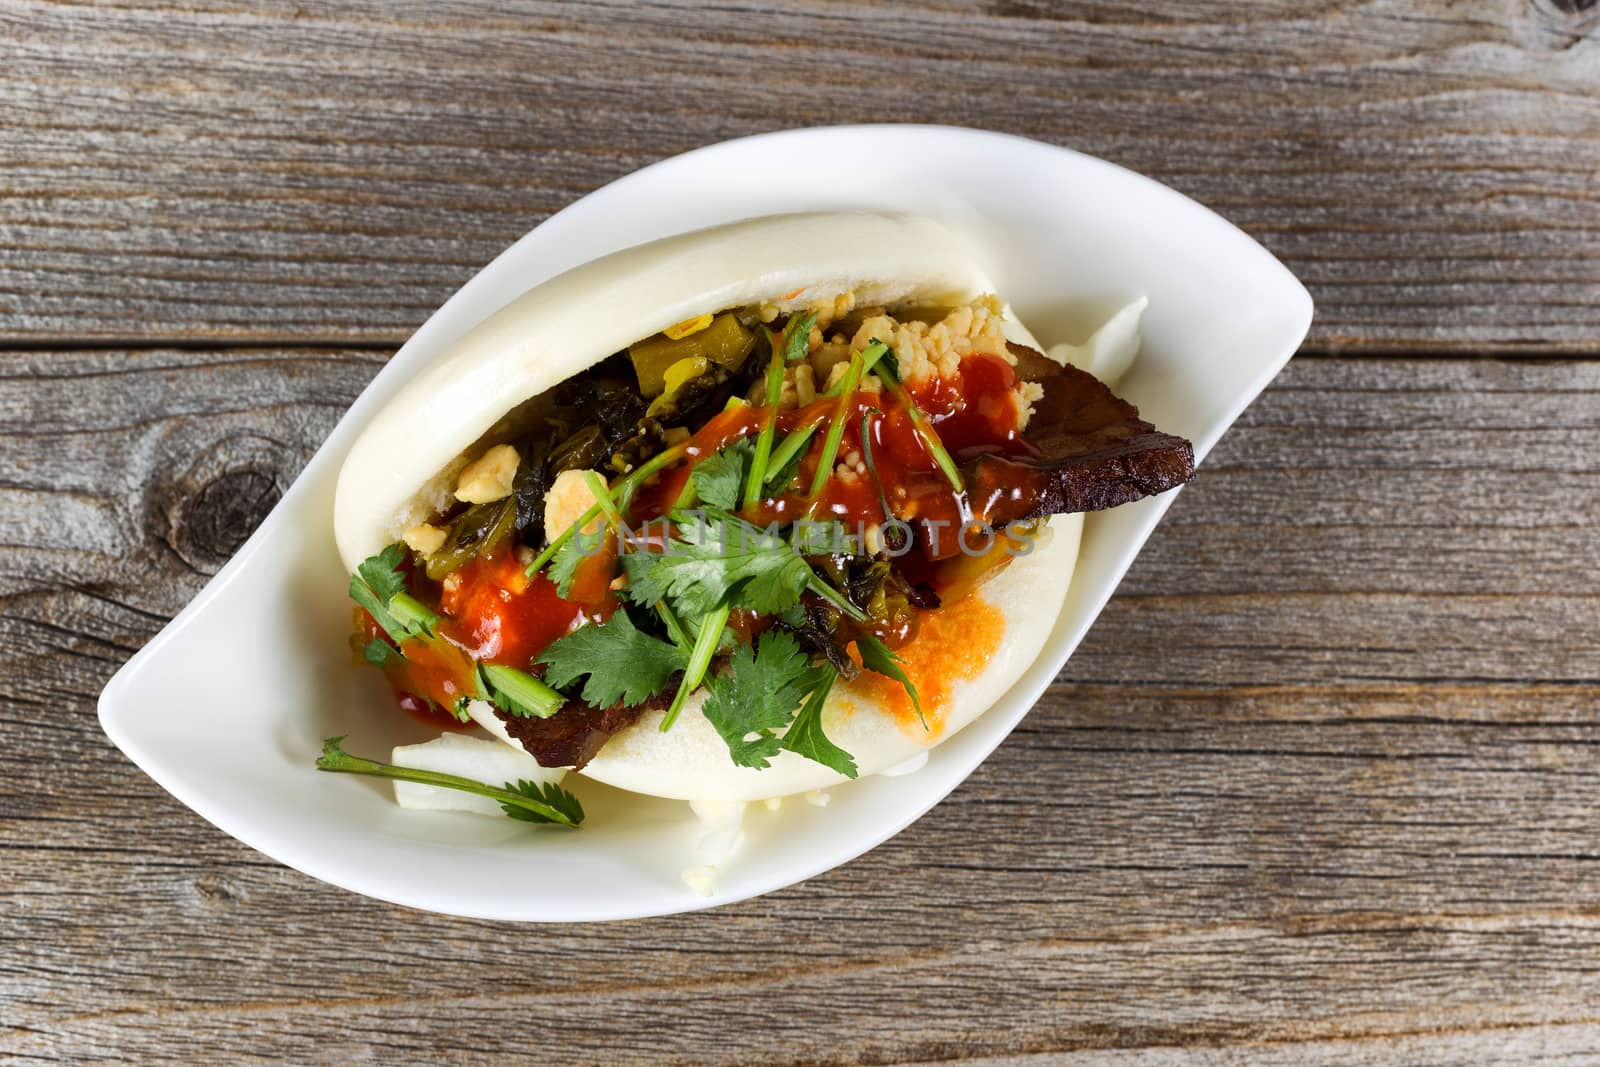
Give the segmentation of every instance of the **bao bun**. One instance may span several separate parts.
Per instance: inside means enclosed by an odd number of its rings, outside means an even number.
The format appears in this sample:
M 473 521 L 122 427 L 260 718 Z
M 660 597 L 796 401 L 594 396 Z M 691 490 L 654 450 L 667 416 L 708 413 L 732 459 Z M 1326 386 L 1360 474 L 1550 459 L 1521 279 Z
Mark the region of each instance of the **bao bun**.
M 703 313 L 791 299 L 795 307 L 853 290 L 857 305 L 956 305 L 993 290 L 965 246 L 940 224 L 920 217 L 835 212 L 763 218 L 674 237 L 623 251 L 567 272 L 532 289 L 468 333 L 414 380 L 363 430 L 339 474 L 333 532 L 348 570 L 442 508 L 457 470 L 495 439 L 498 424 L 517 406 L 644 338 Z M 1015 561 L 975 593 L 997 609 L 1005 624 L 995 655 L 975 677 L 955 684 L 932 739 L 913 721 L 907 725 L 848 686 L 836 686 L 823 714 L 827 735 L 854 756 L 863 775 L 890 769 L 961 729 L 995 702 L 1037 657 L 1067 590 L 1077 552 L 1081 516 L 1057 516 L 1029 554 Z M 674 798 L 761 799 L 830 786 L 845 780 L 824 766 L 785 752 L 763 771 L 733 766 L 725 744 L 700 713 L 698 693 L 670 732 L 660 733 L 657 712 L 612 738 L 583 774 L 625 789 Z M 1011 339 L 1039 347 L 1025 329 L 1008 317 Z

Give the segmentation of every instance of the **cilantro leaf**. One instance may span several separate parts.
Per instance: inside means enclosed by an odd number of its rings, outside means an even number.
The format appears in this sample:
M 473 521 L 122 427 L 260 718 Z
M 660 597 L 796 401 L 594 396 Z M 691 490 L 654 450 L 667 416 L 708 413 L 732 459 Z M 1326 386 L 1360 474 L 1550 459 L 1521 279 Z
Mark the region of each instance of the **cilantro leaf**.
M 791 364 L 808 354 L 810 335 L 818 316 L 815 310 L 809 310 L 791 318 L 783 329 L 781 343 L 783 361 Z
M 880 378 L 887 378 L 895 384 L 902 384 L 903 380 L 900 373 L 898 358 L 892 349 L 888 349 L 880 357 L 875 368 Z
M 697 521 L 677 523 L 676 536 L 661 553 L 631 552 L 624 563 L 629 579 L 628 594 L 636 603 L 651 604 L 666 598 L 682 617 L 701 617 L 722 604 L 747 608 L 761 614 L 777 614 L 796 602 L 814 576 L 804 558 L 775 530 L 758 527 L 728 515 L 707 513 Z
M 649 543 L 628 541 L 625 545 L 620 560 L 626 581 L 620 594 L 638 605 L 652 607 L 656 604 L 663 603 L 667 594 L 666 580 L 669 576 L 667 571 L 657 569 L 659 558 L 663 553 L 656 551 Z
M 629 706 L 640 704 L 664 690 L 673 674 L 684 669 L 685 656 L 678 647 L 637 630 L 626 610 L 618 610 L 603 624 L 585 626 L 550 643 L 535 661 L 546 665 L 545 680 L 550 685 L 567 688 L 583 675 L 589 675 L 581 691 L 582 700 L 596 707 L 607 708 L 619 703 Z
M 879 639 L 869 634 L 861 634 L 855 640 L 865 668 L 893 679 L 901 683 L 908 694 L 924 729 L 929 728 L 920 703 L 920 698 L 916 688 L 900 665 L 900 658 Z
M 365 645 L 362 650 L 363 656 L 366 662 L 383 670 L 398 666 L 404 662 L 404 657 L 394 646 L 379 638 L 374 638 Z
M 701 500 L 715 508 L 731 511 L 739 506 L 742 489 L 746 481 L 755 449 L 754 443 L 748 438 L 742 438 L 737 442 L 724 448 L 697 464 L 691 475 L 695 491 Z
M 387 603 L 396 594 L 406 590 L 405 580 L 399 569 L 405 558 L 405 547 L 398 542 L 390 545 L 378 554 L 368 558 L 359 565 L 356 576 L 383 602 Z
M 806 694 L 819 685 L 822 673 L 811 667 L 794 637 L 778 631 L 767 631 L 754 646 L 741 643 L 733 653 L 726 673 L 707 679 L 708 696 L 701 711 L 728 745 L 734 764 L 763 770 L 782 749 L 784 740 L 775 734 L 789 725 Z
M 398 569 L 404 558 L 404 547 L 398 542 L 362 562 L 351 579 L 348 591 L 350 598 L 367 611 L 384 631 L 398 644 L 413 634 L 389 612 L 388 605 L 394 596 L 405 589 L 404 579 Z
M 554 810 L 565 819 L 555 819 L 537 809 L 502 801 L 501 806 L 506 815 L 517 820 L 540 823 L 563 822 L 574 826 L 582 822 L 584 813 L 581 803 L 575 795 L 563 789 L 555 782 L 539 784 L 525 780 L 520 780 L 514 783 L 505 783 L 505 790 L 538 802 Z
M 858 768 L 852 756 L 832 742 L 825 734 L 822 724 L 822 710 L 838 673 L 831 666 L 820 669 L 821 679 L 797 715 L 782 741 L 782 747 L 830 768 L 852 780 L 858 776 Z
M 580 528 L 574 531 L 572 535 L 555 553 L 550 563 L 548 574 L 557 587 L 557 595 L 563 598 L 569 597 L 580 565 L 587 559 L 597 554 L 604 546 L 607 533 L 604 529 L 587 534 Z

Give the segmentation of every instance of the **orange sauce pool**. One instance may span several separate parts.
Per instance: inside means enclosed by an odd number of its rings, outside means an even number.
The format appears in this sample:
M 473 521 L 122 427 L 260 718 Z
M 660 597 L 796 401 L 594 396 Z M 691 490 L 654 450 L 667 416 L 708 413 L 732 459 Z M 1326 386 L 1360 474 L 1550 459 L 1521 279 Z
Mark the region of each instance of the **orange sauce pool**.
M 903 730 L 930 743 L 941 735 L 951 702 L 955 682 L 973 680 L 984 670 L 999 647 L 1006 627 L 1003 613 L 976 594 L 970 594 L 949 606 L 922 613 L 917 638 L 897 651 L 903 669 L 917 689 L 929 729 L 925 731 L 908 694 L 898 681 L 872 672 L 863 672 L 854 682 L 840 683 L 846 695 L 886 708 Z

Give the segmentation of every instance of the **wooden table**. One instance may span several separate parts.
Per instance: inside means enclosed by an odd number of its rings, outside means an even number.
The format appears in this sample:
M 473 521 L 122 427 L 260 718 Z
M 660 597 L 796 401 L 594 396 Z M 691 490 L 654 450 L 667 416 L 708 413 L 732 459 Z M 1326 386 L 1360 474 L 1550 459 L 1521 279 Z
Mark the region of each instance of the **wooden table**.
M 502 1060 L 535 1050 L 555 1062 L 1234 1063 L 1592 1062 L 1600 1056 L 1600 18 L 1593 0 L 1091 3 L 748 3 L 236 4 L 200 11 L 11 0 L 0 12 L 0 695 L 0 1060 Z M 436 917 L 371 902 L 311 881 L 222 836 L 136 771 L 99 733 L 94 702 L 107 677 L 201 587 L 263 515 L 393 348 L 484 261 L 565 202 L 646 163 L 714 140 L 787 126 L 880 120 L 946 122 L 1013 131 L 1103 156 L 1158 178 L 1224 213 L 1282 257 L 1314 291 L 1319 316 L 1304 350 L 1206 462 L 1056 685 L 1012 738 L 949 801 L 884 847 L 811 883 L 708 914 L 584 927 L 532 928 Z

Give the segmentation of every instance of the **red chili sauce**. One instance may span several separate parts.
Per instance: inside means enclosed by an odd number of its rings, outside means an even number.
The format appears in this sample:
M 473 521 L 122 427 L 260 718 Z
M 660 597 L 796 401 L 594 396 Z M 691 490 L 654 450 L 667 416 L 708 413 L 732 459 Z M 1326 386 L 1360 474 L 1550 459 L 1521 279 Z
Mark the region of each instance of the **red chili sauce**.
M 534 656 L 571 629 L 584 606 L 557 596 L 555 584 L 542 573 L 530 579 L 513 552 L 505 551 L 472 560 L 442 583 L 432 583 L 411 574 L 412 592 L 442 615 L 434 638 L 416 638 L 402 643 L 403 660 L 391 661 L 385 671 L 402 709 L 431 726 L 461 726 L 448 710 L 462 697 L 477 694 L 474 660 L 527 670 Z M 382 632 L 366 611 L 358 611 L 358 629 L 364 642 L 379 636 Z

